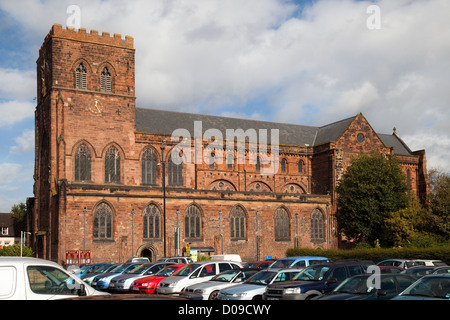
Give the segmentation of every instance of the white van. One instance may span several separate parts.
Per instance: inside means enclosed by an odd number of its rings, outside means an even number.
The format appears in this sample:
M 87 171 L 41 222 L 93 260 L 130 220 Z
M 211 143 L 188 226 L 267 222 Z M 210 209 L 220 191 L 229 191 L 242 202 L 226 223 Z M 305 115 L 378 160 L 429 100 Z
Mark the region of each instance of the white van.
M 0 300 L 51 300 L 68 298 L 80 296 L 105 295 L 106 293 L 99 292 L 88 285 L 79 278 L 69 273 L 63 268 L 55 262 L 34 258 L 10 257 L 0 257 Z
M 164 279 L 160 282 L 157 288 L 157 294 L 169 294 L 175 292 L 181 292 L 186 287 L 201 282 L 207 281 L 211 279 L 216 275 L 230 269 L 239 269 L 243 267 L 241 263 L 230 261 L 203 261 L 189 264 L 175 272 L 171 276 Z

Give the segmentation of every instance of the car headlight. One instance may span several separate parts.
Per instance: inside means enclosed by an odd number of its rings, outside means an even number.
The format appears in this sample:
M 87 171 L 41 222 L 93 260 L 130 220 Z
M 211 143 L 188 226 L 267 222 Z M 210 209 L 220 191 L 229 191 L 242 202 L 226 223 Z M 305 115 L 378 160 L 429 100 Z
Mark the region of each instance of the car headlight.
M 169 284 L 168 287 L 175 287 L 176 286 L 178 282 L 173 282 Z
M 102 278 L 101 278 L 97 281 L 107 281 L 108 279 L 108 277 L 104 277 Z
M 142 283 L 141 286 L 146 287 L 150 286 L 149 285 L 149 283 Z
M 286 289 L 285 289 L 284 293 L 287 294 L 300 294 L 301 292 L 301 288 L 288 288 Z
M 202 294 L 206 291 L 203 289 L 195 289 L 194 292 L 198 294 Z
M 247 292 L 241 292 L 243 293 L 237 293 L 231 295 L 234 297 L 243 297 L 247 295 Z

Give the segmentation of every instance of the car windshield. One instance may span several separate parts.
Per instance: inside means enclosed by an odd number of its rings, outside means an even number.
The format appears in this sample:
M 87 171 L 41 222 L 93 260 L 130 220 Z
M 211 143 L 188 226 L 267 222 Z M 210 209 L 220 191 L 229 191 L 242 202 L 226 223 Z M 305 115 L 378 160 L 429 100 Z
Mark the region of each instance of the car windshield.
M 167 277 L 172 275 L 178 268 L 178 267 L 173 266 L 169 266 L 162 269 L 156 273 L 155 272 L 155 276 L 162 276 Z
M 175 272 L 173 275 L 174 276 L 188 276 L 192 274 L 195 270 L 201 266 L 200 264 L 189 264 Z
M 120 273 L 127 269 L 130 265 L 126 264 L 123 264 L 116 267 L 116 268 L 110 271 L 110 272 L 115 273 Z
M 241 272 L 241 271 L 234 269 L 233 269 L 222 273 L 215 276 L 211 279 L 212 281 L 227 282 L 231 282 L 237 274 Z
M 264 271 L 260 271 L 246 281 L 245 282 L 245 283 L 250 284 L 262 285 L 266 285 L 270 284 L 272 280 L 277 274 L 277 272 Z
M 300 281 L 321 281 L 326 273 L 330 268 L 327 266 L 313 266 L 305 269 L 294 277 L 293 280 Z
M 276 261 L 269 267 L 272 268 L 285 268 L 290 266 L 295 260 L 293 259 L 280 259 Z
M 131 267 L 124 272 L 126 274 L 141 274 L 143 273 L 153 265 L 154 264 L 138 264 Z
M 367 282 L 368 277 L 352 277 L 347 279 L 343 282 L 337 287 L 332 291 L 335 293 L 342 293 L 363 294 L 367 294 L 371 292 L 373 288 L 374 287 L 368 287 Z
M 402 296 L 413 296 L 428 297 L 437 298 L 450 299 L 450 278 L 438 277 L 423 277 L 405 290 L 402 294 Z

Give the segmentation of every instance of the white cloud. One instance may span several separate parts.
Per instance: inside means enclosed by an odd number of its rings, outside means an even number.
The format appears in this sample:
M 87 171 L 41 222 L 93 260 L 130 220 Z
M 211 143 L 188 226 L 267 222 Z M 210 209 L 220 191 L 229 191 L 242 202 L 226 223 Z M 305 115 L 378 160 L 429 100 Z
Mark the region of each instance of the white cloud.
M 448 102 L 450 98 L 450 45 L 449 0 L 381 0 L 377 1 L 319 0 L 298 14 L 295 2 L 271 0 L 216 0 L 194 1 L 183 0 L 121 1 L 79 0 L 82 27 L 135 37 L 137 100 L 137 106 L 214 114 L 263 116 L 265 120 L 285 121 L 310 125 L 322 125 L 362 112 L 377 132 L 390 133 L 394 125 L 404 137 L 423 136 L 422 131 L 444 140 L 450 136 Z M 34 47 L 40 45 L 53 22 L 65 24 L 67 18 L 66 9 L 72 1 L 0 0 L 0 8 L 10 13 L 23 26 L 26 33 L 34 36 Z M 421 139 L 412 149 L 426 149 L 430 167 L 437 163 L 450 169 L 450 160 L 442 146 L 434 148 L 433 139 Z M 366 23 L 368 18 L 367 7 L 375 3 L 381 9 L 381 30 L 369 30 Z M 32 92 L 13 86 L 15 100 Z M 265 101 L 259 110 L 254 107 L 255 101 Z M 0 116 L 0 126 L 8 115 L 3 112 Z M 250 101 L 253 107 L 244 109 Z
M 34 113 L 35 105 L 32 103 L 27 101 L 13 100 L 14 101 L 0 102 L 0 127 L 7 125 L 12 125 L 22 121 L 23 120 L 34 117 Z
M 30 71 L 14 69 L 0 67 L 0 97 L 9 99 L 22 100 L 29 100 L 33 99 L 36 95 L 36 76 L 34 71 Z
M 23 167 L 22 165 L 15 163 L 0 163 L 0 186 L 3 187 L 18 181 L 22 181 L 24 178 L 28 178 L 29 177 L 25 177 Z
M 34 130 L 26 130 L 22 133 L 23 134 L 15 139 L 16 145 L 12 146 L 9 150 L 13 153 L 23 153 L 30 152 L 34 151 L 35 138 L 35 134 Z

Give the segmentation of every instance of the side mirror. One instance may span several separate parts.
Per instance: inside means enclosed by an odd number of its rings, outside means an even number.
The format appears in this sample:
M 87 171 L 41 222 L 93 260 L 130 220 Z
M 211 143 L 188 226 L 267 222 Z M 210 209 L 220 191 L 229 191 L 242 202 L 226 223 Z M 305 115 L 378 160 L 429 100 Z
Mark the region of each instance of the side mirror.
M 385 296 L 387 295 L 387 291 L 383 290 L 377 290 L 376 293 L 377 296 Z
M 84 284 L 81 284 L 80 287 L 79 292 L 79 296 L 87 296 L 86 289 Z
M 333 284 L 338 282 L 336 278 L 331 278 L 326 281 L 326 285 L 328 285 Z

